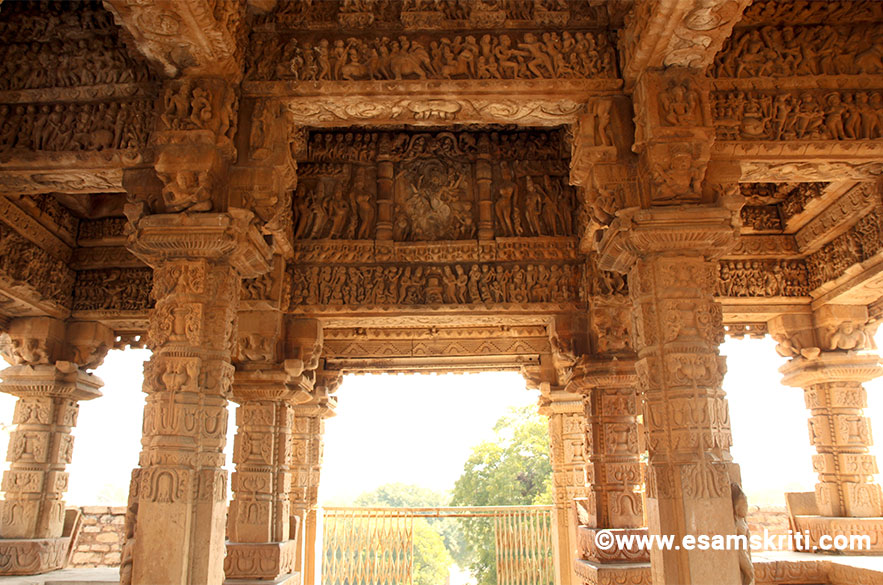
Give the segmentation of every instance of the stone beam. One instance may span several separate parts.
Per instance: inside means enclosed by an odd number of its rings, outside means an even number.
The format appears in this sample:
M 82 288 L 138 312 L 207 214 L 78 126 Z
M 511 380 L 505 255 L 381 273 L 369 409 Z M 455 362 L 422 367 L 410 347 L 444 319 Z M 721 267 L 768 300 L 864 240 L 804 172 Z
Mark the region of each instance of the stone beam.
M 627 88 L 632 88 L 644 71 L 674 66 L 690 68 L 701 72 L 710 64 L 739 19 L 749 0 L 639 0 L 626 18 L 626 26 L 622 31 L 621 49 L 624 64 L 622 73 Z
M 212 1 L 208 0 L 151 0 L 147 2 L 131 2 L 127 0 L 106 0 L 103 5 L 114 14 L 115 20 L 131 34 L 139 51 L 148 59 L 155 64 L 169 77 L 176 77 L 182 74 L 194 74 L 226 77 L 237 79 L 241 74 L 242 39 L 240 30 L 244 20 L 246 5 L 243 0 Z

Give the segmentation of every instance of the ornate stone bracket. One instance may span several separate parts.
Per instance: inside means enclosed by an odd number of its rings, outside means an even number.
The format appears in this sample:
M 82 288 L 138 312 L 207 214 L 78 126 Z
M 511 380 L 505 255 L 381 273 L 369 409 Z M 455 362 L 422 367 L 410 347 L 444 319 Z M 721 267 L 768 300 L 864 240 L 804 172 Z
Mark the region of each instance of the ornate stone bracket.
M 183 2 L 165 2 L 151 0 L 135 4 L 121 0 L 106 0 L 103 5 L 114 14 L 116 21 L 132 35 L 139 50 L 150 60 L 158 64 L 169 77 L 198 70 L 201 74 L 223 75 L 234 77 L 241 75 L 243 44 L 244 39 L 241 29 L 245 16 L 245 2 L 241 0 L 214 2 L 203 0 Z

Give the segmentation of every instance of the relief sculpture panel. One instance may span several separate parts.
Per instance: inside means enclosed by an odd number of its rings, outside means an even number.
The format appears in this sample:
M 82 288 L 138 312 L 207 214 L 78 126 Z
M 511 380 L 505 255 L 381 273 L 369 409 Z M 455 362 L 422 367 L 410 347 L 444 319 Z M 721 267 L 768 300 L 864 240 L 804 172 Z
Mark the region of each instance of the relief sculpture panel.
M 567 184 L 568 168 L 562 130 L 525 130 L 499 127 L 478 131 L 423 130 L 395 131 L 318 130 L 310 132 L 298 167 L 299 181 L 292 198 L 296 262 L 287 268 L 289 297 L 282 302 L 296 312 L 306 307 L 447 305 L 474 304 L 574 303 L 581 298 L 582 267 L 578 263 L 576 248 L 579 214 L 575 190 Z
M 577 233 L 575 191 L 567 182 L 568 168 L 562 145 L 562 131 L 501 130 L 497 131 L 467 132 L 436 131 L 420 132 L 371 132 L 345 131 L 311 132 L 306 157 L 298 163 L 299 185 L 293 196 L 295 240 L 362 240 L 375 238 L 377 221 L 391 221 L 393 241 L 404 242 L 475 239 L 479 223 L 492 223 L 496 237 L 571 237 Z M 481 201 L 489 202 L 487 217 L 480 216 Z M 384 206 L 391 210 L 388 217 L 379 218 Z

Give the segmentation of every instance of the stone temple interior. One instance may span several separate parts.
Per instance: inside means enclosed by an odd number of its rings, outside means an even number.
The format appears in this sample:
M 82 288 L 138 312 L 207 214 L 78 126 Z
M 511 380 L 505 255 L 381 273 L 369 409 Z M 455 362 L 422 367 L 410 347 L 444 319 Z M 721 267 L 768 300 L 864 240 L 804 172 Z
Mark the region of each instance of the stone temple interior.
M 148 346 L 142 450 L 132 475 L 119 581 L 128 584 L 319 583 L 316 554 L 322 433 L 343 373 L 516 370 L 542 394 L 540 412 L 548 416 L 555 496 L 555 584 L 873 584 L 883 582 L 883 571 L 820 554 L 752 562 L 746 551 L 602 549 L 597 534 L 730 535 L 742 531 L 740 468 L 729 453 L 732 442 L 719 345 L 726 336 L 773 336 L 787 361 L 781 383 L 804 390 L 818 483 L 812 493 L 788 495 L 791 527 L 817 544 L 824 535 L 870 535 L 871 555 L 883 553 L 883 499 L 873 456 L 864 383 L 883 373 L 872 339 L 883 309 L 883 3 L 873 0 L 150 0 L 2 1 L 0 9 L 0 349 L 7 362 L 0 390 L 17 397 L 0 518 L 0 575 L 40 575 L 65 566 L 74 520 L 64 504 L 79 401 L 100 398 L 101 381 L 91 372 L 111 349 Z M 236 409 L 235 471 L 229 479 L 222 466 L 230 401 Z

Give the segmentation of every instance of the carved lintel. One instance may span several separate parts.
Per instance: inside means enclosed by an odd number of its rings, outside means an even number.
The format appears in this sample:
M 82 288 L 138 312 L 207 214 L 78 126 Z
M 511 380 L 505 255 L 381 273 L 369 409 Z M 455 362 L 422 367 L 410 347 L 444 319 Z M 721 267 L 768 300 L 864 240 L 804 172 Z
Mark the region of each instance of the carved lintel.
M 420 126 L 437 126 L 441 124 L 514 124 L 534 126 L 554 126 L 571 123 L 586 110 L 584 102 L 572 96 L 552 100 L 545 96 L 532 99 L 514 99 L 509 95 L 496 97 L 483 95 L 439 98 L 430 94 L 425 97 L 414 95 L 391 96 L 387 95 L 372 98 L 370 102 L 361 97 L 341 96 L 285 99 L 289 119 L 299 125 L 322 127 L 333 127 L 351 124 L 406 124 Z

